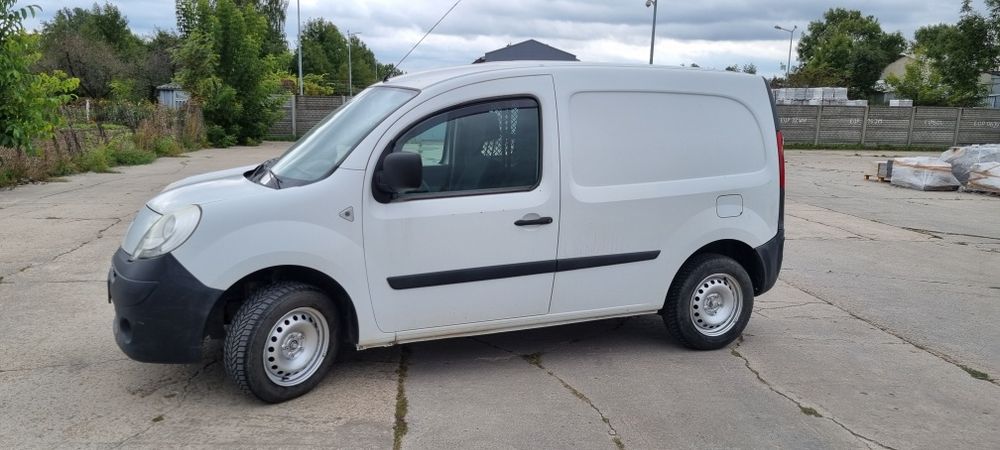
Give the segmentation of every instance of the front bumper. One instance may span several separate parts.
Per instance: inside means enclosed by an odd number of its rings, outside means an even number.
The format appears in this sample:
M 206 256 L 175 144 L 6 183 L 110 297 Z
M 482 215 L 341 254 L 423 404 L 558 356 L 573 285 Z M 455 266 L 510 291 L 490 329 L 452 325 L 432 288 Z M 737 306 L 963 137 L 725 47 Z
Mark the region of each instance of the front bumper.
M 109 300 L 114 304 L 115 314 L 113 329 L 116 342 L 126 355 L 137 361 L 160 363 L 187 363 L 198 362 L 201 357 L 201 347 L 209 315 L 223 292 L 203 285 L 170 254 L 154 258 L 129 261 L 129 255 L 120 248 L 114 255 L 108 281 Z
M 755 295 L 760 295 L 771 289 L 776 283 L 781 267 L 783 258 L 784 228 L 779 228 L 777 234 L 769 241 L 763 245 L 755 249 L 761 264 L 762 272 L 760 275 L 760 283 L 755 283 Z

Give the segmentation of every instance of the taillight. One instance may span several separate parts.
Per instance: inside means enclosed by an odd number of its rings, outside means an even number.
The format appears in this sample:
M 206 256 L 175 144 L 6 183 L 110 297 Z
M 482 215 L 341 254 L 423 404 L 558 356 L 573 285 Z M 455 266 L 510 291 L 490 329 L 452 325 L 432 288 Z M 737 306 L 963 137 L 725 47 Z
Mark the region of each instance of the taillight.
M 778 152 L 779 174 L 779 185 L 781 189 L 785 189 L 785 167 L 784 150 L 783 135 L 780 129 L 777 133 L 777 148 Z

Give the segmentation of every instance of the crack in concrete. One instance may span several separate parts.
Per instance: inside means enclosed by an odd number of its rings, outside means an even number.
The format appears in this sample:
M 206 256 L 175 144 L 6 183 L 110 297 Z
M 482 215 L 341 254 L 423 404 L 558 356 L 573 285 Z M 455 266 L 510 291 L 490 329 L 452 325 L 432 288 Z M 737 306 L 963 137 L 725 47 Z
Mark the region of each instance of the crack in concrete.
M 799 286 L 785 279 L 785 283 L 794 288 L 826 303 L 856 319 L 861 321 L 904 342 L 963 370 L 971 375 L 972 371 L 978 372 L 977 370 L 960 362 L 951 356 L 918 343 L 891 330 L 887 327 L 865 318 L 823 297 L 818 294 L 807 289 Z M 1000 380 L 988 377 L 982 378 L 973 376 L 975 378 L 990 383 L 996 386 L 1000 386 Z
M 403 439 L 408 432 L 408 423 L 406 420 L 409 406 L 405 388 L 405 382 L 408 376 L 411 351 L 409 346 L 402 346 L 400 350 L 399 364 L 396 371 L 397 377 L 397 390 L 394 416 L 393 435 L 393 450 L 401 450 Z
M 34 285 L 55 284 L 62 284 L 85 283 L 105 283 L 108 281 L 105 279 L 83 280 L 57 280 L 35 281 L 31 280 L 18 282 L 12 281 L 4 282 L 0 276 L 0 284 L 10 284 L 29 285 L 36 284 Z
M 757 380 L 771 391 L 796 405 L 803 414 L 819 418 L 827 419 L 863 442 L 870 448 L 874 445 L 885 449 L 896 450 L 895 448 L 878 441 L 874 439 L 863 435 L 853 430 L 837 419 L 828 415 L 823 415 L 815 409 L 794 398 L 789 394 L 785 393 L 763 378 L 759 371 L 753 367 L 748 359 L 737 350 L 742 342 L 737 342 L 734 347 L 731 347 L 731 354 L 736 357 L 742 360 L 746 368 L 755 376 Z
M 126 361 L 130 358 L 116 358 L 97 362 L 87 363 L 58 364 L 19 368 L 5 369 L 0 369 L 0 374 L 4 373 L 23 372 L 27 372 L 48 369 L 73 367 L 74 368 L 88 368 L 113 362 Z
M 871 241 L 875 239 L 867 237 L 841 227 L 809 219 L 786 212 L 786 216 L 792 217 L 812 223 L 821 225 L 836 229 L 852 235 L 862 240 Z
M 774 310 L 792 308 L 799 307 L 816 304 L 824 304 L 821 302 L 801 302 L 803 303 L 798 303 L 786 305 L 776 306 L 772 307 L 756 306 L 756 309 L 763 310 Z
M 909 283 L 922 283 L 973 289 L 980 289 L 984 286 L 958 283 L 952 281 L 914 278 L 890 275 L 873 275 L 869 273 L 842 271 L 823 270 L 807 269 L 783 269 L 783 271 L 798 271 L 804 273 L 825 275 L 830 274 L 837 276 L 851 276 L 857 278 L 865 278 L 879 280 L 886 280 L 903 281 Z
M 45 195 L 37 198 L 33 202 L 55 196 L 63 194 L 77 191 L 89 188 L 98 186 L 112 182 L 121 180 L 121 178 L 112 178 L 112 179 L 92 184 L 87 184 L 63 191 L 56 192 Z M 120 174 L 120 172 L 108 172 L 108 174 Z
M 813 207 L 823 209 L 832 212 L 845 215 L 864 220 L 880 224 L 885 226 L 897 228 L 913 232 L 930 236 L 934 238 L 941 239 L 938 235 L 959 236 L 1000 241 L 1000 237 L 987 236 L 961 233 L 938 231 L 912 227 L 898 226 L 867 217 L 863 217 L 858 215 L 840 211 L 827 207 L 803 202 L 803 204 Z M 791 215 L 787 211 L 785 215 Z
M 610 418 L 588 397 L 582 392 L 557 375 L 550 369 L 546 368 L 541 361 L 543 353 L 539 352 L 528 354 L 519 354 L 513 351 L 476 337 L 471 337 L 470 339 L 490 347 L 522 358 L 529 364 L 541 370 L 551 377 L 557 380 L 561 385 L 578 399 L 587 405 L 597 413 L 607 428 L 607 432 L 617 449 L 622 450 L 626 447 L 617 430 L 611 422 Z M 619 328 L 625 324 L 622 321 L 615 329 Z
M 208 368 L 220 361 L 217 357 L 205 364 L 188 377 L 183 386 L 176 405 L 166 411 L 161 413 L 152 419 L 149 425 L 124 439 L 111 448 L 120 448 L 130 441 L 137 438 L 150 430 L 157 424 L 163 421 L 165 417 L 181 408 L 185 402 L 188 396 L 190 387 L 195 379 L 206 372 Z
M 949 232 L 909 227 L 897 227 L 905 230 L 931 236 L 940 239 L 942 238 L 937 235 L 957 236 L 1000 241 L 1000 237 L 996 237 L 961 233 Z
M 60 258 L 76 251 L 91 243 L 92 243 L 104 237 L 104 233 L 108 231 L 111 228 L 121 223 L 125 218 L 115 218 L 111 224 L 97 231 L 96 236 L 93 238 L 83 242 L 66 251 L 60 253 L 51 258 L 47 261 L 38 263 L 32 263 L 26 266 L 19 268 L 16 272 L 10 273 L 0 276 L 0 279 L 6 278 L 17 273 L 22 273 L 28 270 L 54 262 Z

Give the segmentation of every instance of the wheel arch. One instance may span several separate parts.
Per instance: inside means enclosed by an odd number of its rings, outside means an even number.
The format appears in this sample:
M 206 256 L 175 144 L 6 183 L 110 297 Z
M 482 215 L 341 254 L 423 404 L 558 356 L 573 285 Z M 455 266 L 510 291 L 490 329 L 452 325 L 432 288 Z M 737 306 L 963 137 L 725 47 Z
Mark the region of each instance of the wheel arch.
M 760 257 L 753 247 L 741 241 L 732 239 L 722 239 L 710 243 L 703 246 L 690 255 L 680 267 L 686 266 L 692 259 L 700 255 L 707 254 L 717 254 L 729 257 L 733 259 L 743 267 L 749 275 L 753 285 L 754 294 L 759 295 L 768 289 L 764 264 Z M 675 283 L 680 280 L 674 280 Z
M 226 289 L 216 302 L 209 316 L 204 333 L 206 336 L 221 337 L 225 335 L 224 325 L 230 322 L 238 309 L 246 300 L 251 292 L 261 286 L 278 281 L 296 281 L 316 286 L 332 299 L 341 317 L 343 340 L 355 345 L 359 342 L 359 330 L 357 313 L 353 301 L 341 284 L 323 272 L 308 267 L 293 265 L 281 265 L 261 269 L 245 276 Z

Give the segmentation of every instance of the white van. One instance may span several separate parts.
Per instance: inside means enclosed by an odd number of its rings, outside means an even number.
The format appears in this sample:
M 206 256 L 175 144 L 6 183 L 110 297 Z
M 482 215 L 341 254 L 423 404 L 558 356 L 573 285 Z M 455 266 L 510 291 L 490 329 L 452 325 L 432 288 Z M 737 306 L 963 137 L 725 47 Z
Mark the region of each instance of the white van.
M 400 76 L 367 89 L 304 136 L 282 156 L 263 164 L 191 177 L 170 185 L 139 211 L 113 259 L 108 289 L 115 308 L 114 333 L 121 350 L 137 361 L 169 363 L 197 362 L 205 336 L 224 338 L 225 369 L 242 389 L 270 403 L 307 393 L 327 373 L 341 344 L 363 348 L 646 314 L 661 314 L 672 337 L 691 349 L 717 349 L 730 343 L 747 325 L 755 297 L 772 288 L 779 273 L 783 248 L 783 142 L 766 81 L 749 75 L 678 68 L 570 63 L 515 62 L 479 64 Z

